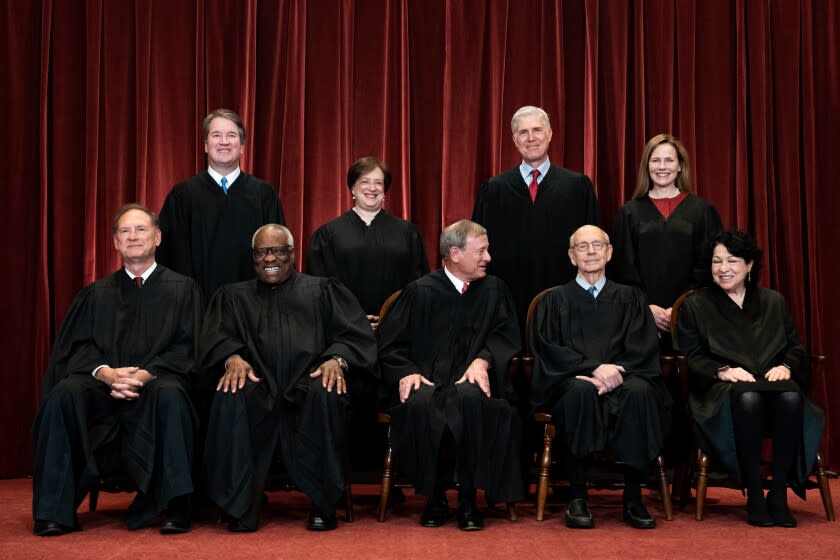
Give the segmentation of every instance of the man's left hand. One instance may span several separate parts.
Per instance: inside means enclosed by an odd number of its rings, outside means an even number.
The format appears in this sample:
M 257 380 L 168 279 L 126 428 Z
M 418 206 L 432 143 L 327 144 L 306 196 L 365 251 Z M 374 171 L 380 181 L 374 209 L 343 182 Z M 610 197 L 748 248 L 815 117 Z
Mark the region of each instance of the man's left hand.
M 606 389 L 606 393 L 612 391 L 623 383 L 623 376 L 624 370 L 623 366 L 612 364 L 602 364 L 592 372 L 592 376 L 602 382 Z
M 316 370 L 309 374 L 310 378 L 322 377 L 322 386 L 330 393 L 335 386 L 337 394 L 347 394 L 346 382 L 344 376 L 344 372 L 338 361 L 334 359 L 330 359 L 325 362 Z
M 121 400 L 135 400 L 139 398 L 141 389 L 150 381 L 156 377 L 146 370 L 138 368 L 119 368 L 120 375 L 117 380 L 112 384 L 110 397 Z
M 489 363 L 485 360 L 477 357 L 470 365 L 460 379 L 455 383 L 458 384 L 465 382 L 477 384 L 482 391 L 489 397 L 491 396 L 488 371 Z

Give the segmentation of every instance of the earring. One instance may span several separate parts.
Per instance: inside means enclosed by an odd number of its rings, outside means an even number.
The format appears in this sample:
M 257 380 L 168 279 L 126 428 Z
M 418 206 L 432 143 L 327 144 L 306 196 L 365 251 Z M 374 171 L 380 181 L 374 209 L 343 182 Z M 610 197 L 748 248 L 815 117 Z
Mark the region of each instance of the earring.
M 752 272 L 748 271 L 747 278 L 747 282 L 751 282 L 751 273 Z
M 352 195 L 352 199 L 355 200 L 356 200 L 356 196 L 354 195 Z

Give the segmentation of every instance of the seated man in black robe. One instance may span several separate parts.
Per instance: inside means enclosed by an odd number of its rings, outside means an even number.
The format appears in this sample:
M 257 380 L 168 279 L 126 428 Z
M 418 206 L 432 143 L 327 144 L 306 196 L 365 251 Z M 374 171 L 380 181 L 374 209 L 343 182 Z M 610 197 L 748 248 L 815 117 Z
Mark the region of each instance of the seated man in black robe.
M 200 290 L 193 280 L 155 263 L 155 251 L 162 238 L 156 215 L 142 206 L 130 204 L 120 209 L 113 224 L 115 246 L 122 256 L 124 268 L 85 287 L 75 299 L 58 333 L 44 382 L 43 403 L 33 426 L 35 455 L 33 481 L 34 534 L 41 536 L 52 536 L 79 529 L 76 510 L 89 490 L 103 478 L 126 477 L 138 490 L 128 512 L 127 523 L 130 530 L 141 527 L 164 509 L 167 516 L 160 530 L 163 535 L 190 531 L 189 496 L 193 491 L 191 471 L 196 418 L 189 396 L 189 377 L 194 366 L 194 352 L 202 310 Z
M 582 226 L 570 238 L 569 258 L 578 271 L 575 279 L 548 292 L 536 308 L 529 333 L 534 360 L 531 394 L 535 410 L 551 411 L 558 428 L 558 442 L 565 442 L 567 473 L 570 485 L 565 524 L 573 528 L 591 528 L 594 524 L 586 499 L 586 468 L 590 453 L 610 447 L 626 465 L 623 516 L 626 523 L 636 528 L 654 528 L 655 522 L 642 503 L 640 487 L 650 463 L 660 452 L 666 435 L 670 402 L 661 375 L 655 323 L 644 297 L 638 289 L 608 281 L 603 273 L 613 251 L 607 234 L 595 226 Z
M 420 523 L 428 527 L 440 527 L 448 518 L 449 512 L 444 491 L 453 473 L 444 471 L 445 463 L 439 460 L 442 440 L 453 439 L 457 454 L 454 477 L 459 489 L 457 514 L 460 529 L 477 530 L 483 528 L 483 519 L 476 506 L 476 488 L 483 488 L 489 502 L 513 502 L 525 497 L 520 464 L 521 420 L 511 403 L 514 394 L 508 374 L 509 361 L 520 351 L 520 337 L 513 300 L 507 287 L 500 279 L 485 274 L 490 258 L 486 228 L 464 219 L 446 228 L 441 236 L 440 250 L 445 262 L 444 268 L 426 275 L 408 285 L 382 321 L 378 330 L 382 376 L 398 403 L 392 410 L 391 429 L 395 464 L 413 481 L 418 492 L 429 498 Z
M 353 294 L 337 281 L 296 273 L 292 233 L 282 225 L 270 224 L 259 228 L 253 236 L 253 261 L 258 279 L 228 285 L 220 289 L 210 302 L 201 339 L 203 384 L 211 383 L 216 390 L 211 404 L 202 475 L 208 497 L 230 518 L 229 529 L 234 532 L 255 532 L 269 468 L 279 443 L 285 468 L 293 483 L 313 501 L 307 525 L 309 530 L 328 530 L 337 528 L 335 508 L 345 489 L 347 392 L 345 376 L 349 365 L 355 370 L 374 370 L 377 346 L 368 320 Z

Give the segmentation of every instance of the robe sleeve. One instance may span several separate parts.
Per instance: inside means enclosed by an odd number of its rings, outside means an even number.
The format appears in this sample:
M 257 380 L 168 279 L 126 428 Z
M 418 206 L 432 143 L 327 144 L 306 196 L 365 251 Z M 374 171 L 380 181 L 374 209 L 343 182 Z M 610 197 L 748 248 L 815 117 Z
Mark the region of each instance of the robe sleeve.
M 521 338 L 519 325 L 512 296 L 507 286 L 500 279 L 498 282 L 502 293 L 500 301 L 495 307 L 495 315 L 497 322 L 489 333 L 485 342 L 485 348 L 480 351 L 477 357 L 487 360 L 490 367 L 491 382 L 495 385 L 493 392 L 511 401 L 516 397 L 510 374 L 510 362 L 521 350 Z
M 791 370 L 791 377 L 799 386 L 803 392 L 807 393 L 811 381 L 810 358 L 805 348 L 799 343 L 792 317 L 786 303 L 780 295 L 781 302 L 785 335 L 787 343 L 786 349 L 782 353 L 777 365 L 787 364 Z
M 710 265 L 706 260 L 706 250 L 711 241 L 716 235 L 722 231 L 722 225 L 720 217 L 714 206 L 710 203 L 706 202 L 706 206 L 699 224 L 698 225 L 701 229 L 700 236 L 694 248 L 694 267 L 692 273 L 692 279 L 691 284 L 685 290 L 694 289 L 704 285 L 708 280 L 710 273 Z
M 471 220 L 482 225 L 482 226 L 487 227 L 487 222 L 489 218 L 488 213 L 488 206 L 487 201 L 490 184 L 489 182 L 485 182 L 479 187 L 473 209 Z
M 569 306 L 561 287 L 557 287 L 543 297 L 535 309 L 529 332 L 530 345 L 534 359 L 533 374 L 531 385 L 531 401 L 535 408 L 556 401 L 566 382 L 579 375 L 591 376 L 593 370 L 599 366 L 600 362 L 589 359 L 570 346 L 565 339 L 562 327 L 562 318 L 569 313 Z
M 285 225 L 285 218 L 281 201 L 279 197 L 279 190 L 275 190 L 270 184 L 266 183 L 268 187 L 263 206 L 264 215 L 263 218 L 263 223 L 268 224 L 273 223 L 281 225 Z
M 698 312 L 698 308 L 693 300 L 698 296 L 694 295 L 687 298 L 680 309 L 678 316 L 677 333 L 675 344 L 676 349 L 686 356 L 688 363 L 689 373 L 694 382 L 707 387 L 717 381 L 717 371 L 722 367 L 728 365 L 711 354 L 707 337 L 703 334 L 701 326 L 702 318 Z
M 590 178 L 584 174 L 582 180 L 583 184 L 584 198 L 583 204 L 585 219 L 584 224 L 591 225 L 600 226 L 599 206 L 593 185 Z
M 416 373 L 424 374 L 420 369 L 409 357 L 411 342 L 413 334 L 412 325 L 412 313 L 415 302 L 417 291 L 413 284 L 405 288 L 391 307 L 386 316 L 382 318 L 377 331 L 377 338 L 379 349 L 379 358 L 383 381 L 390 387 L 395 385 L 405 376 Z
M 375 367 L 377 355 L 374 335 L 366 316 L 360 305 L 349 289 L 336 280 L 330 279 L 326 284 L 321 294 L 321 312 L 327 326 L 327 348 L 321 353 L 322 363 L 336 355 L 345 359 L 352 367 L 366 370 L 375 376 L 379 369 Z
M 48 366 L 43 380 L 42 395 L 46 395 L 52 387 L 65 377 L 74 374 L 85 374 L 90 375 L 95 368 L 106 363 L 104 351 L 96 344 L 93 333 L 95 306 L 94 285 L 92 284 L 83 289 L 74 299 L 62 323 L 55 341 Z
M 641 287 L 641 281 L 638 269 L 636 251 L 638 243 L 637 230 L 638 224 L 632 212 L 625 203 L 617 212 L 613 228 L 613 234 L 611 240 L 614 250 L 613 256 L 609 264 L 609 278 L 623 284 Z
M 331 240 L 323 225 L 312 236 L 307 253 L 306 264 L 306 272 L 311 275 L 321 277 L 327 277 L 334 276 L 334 272 L 336 267 Z
M 189 378 L 194 372 L 203 312 L 203 299 L 199 288 L 193 280 L 187 279 L 179 284 L 178 310 L 160 310 L 170 314 L 176 325 L 172 332 L 172 337 L 163 351 L 154 354 L 144 368 L 156 376 L 167 375 L 177 375 Z
M 189 210 L 189 204 L 183 200 L 183 192 L 186 186 L 182 183 L 175 186 L 166 197 L 159 216 L 162 238 L 160 247 L 156 251 L 156 261 L 174 271 L 190 277 L 195 277 L 192 265 L 191 228 L 191 214 Z
M 412 225 L 410 233 L 410 246 L 411 264 L 412 268 L 411 275 L 411 279 L 417 279 L 423 276 L 429 272 L 429 265 L 422 237 L 417 227 Z
M 661 368 L 659 360 L 659 341 L 654 320 L 646 299 L 640 289 L 636 288 L 633 291 L 633 298 L 626 313 L 622 336 L 624 347 L 619 358 L 614 363 L 625 368 L 624 378 L 633 376 L 656 377 L 661 375 Z
M 248 350 L 248 345 L 244 333 L 240 332 L 239 312 L 234 304 L 229 287 L 221 287 L 214 295 L 209 303 L 205 314 L 199 342 L 199 354 L 198 381 L 200 385 L 205 386 L 215 385 L 223 373 L 224 363 L 230 356 L 237 354 L 253 365 L 254 361 Z M 261 378 L 265 373 L 255 368 L 254 374 Z

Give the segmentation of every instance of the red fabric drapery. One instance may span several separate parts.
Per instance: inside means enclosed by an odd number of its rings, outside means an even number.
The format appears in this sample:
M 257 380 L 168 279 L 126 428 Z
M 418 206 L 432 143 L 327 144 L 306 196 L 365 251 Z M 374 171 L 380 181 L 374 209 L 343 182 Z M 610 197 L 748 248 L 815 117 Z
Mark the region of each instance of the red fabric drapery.
M 85 284 L 119 266 L 108 227 L 113 213 L 125 201 L 138 201 L 158 210 L 171 185 L 205 166 L 198 124 L 208 110 L 224 105 L 241 113 L 248 129 L 243 168 L 280 186 L 284 207 L 300 251 L 315 228 L 351 205 L 343 176 L 349 163 L 361 155 L 379 155 L 393 168 L 395 180 L 385 203 L 390 211 L 418 223 L 433 256 L 440 226 L 470 215 L 477 185 L 484 179 L 519 162 L 509 134 L 509 117 L 522 104 L 542 105 L 553 118 L 552 161 L 592 176 L 606 224 L 632 191 L 639 155 L 647 138 L 662 131 L 679 135 L 692 153 L 697 191 L 717 205 L 726 226 L 752 230 L 767 253 L 762 282 L 785 293 L 803 339 L 813 351 L 828 353 L 831 370 L 840 338 L 840 304 L 831 294 L 832 280 L 840 275 L 834 256 L 834 222 L 840 211 L 840 193 L 831 180 L 840 175 L 840 160 L 828 151 L 840 122 L 840 8 L 832 0 L 564 0 L 391 0 L 194 0 L 109 2 L 105 0 L 2 0 L 0 65 L 8 78 L 0 91 L 10 168 L 4 175 L 6 212 L 3 222 L 2 337 L 0 476 L 26 475 L 31 470 L 30 427 L 40 399 L 39 388 L 53 336 L 73 296 Z M 817 388 L 818 400 L 829 412 L 829 436 L 840 428 L 830 410 L 840 404 L 840 381 L 829 377 Z M 840 452 L 829 438 L 835 462 Z

